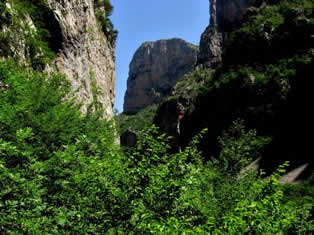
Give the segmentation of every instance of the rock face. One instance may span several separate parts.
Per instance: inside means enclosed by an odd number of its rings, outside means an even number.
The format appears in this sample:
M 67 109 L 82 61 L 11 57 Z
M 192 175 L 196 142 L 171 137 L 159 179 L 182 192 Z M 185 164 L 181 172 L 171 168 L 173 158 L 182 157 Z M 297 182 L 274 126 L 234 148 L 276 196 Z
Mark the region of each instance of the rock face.
M 129 75 L 127 83 L 127 89 L 124 100 L 124 113 L 129 114 L 133 114 L 145 107 L 152 104 L 159 103 L 170 91 L 180 77 L 194 68 L 197 58 L 198 51 L 197 47 L 180 39 L 161 40 L 154 42 L 147 42 L 141 45 L 134 55 L 130 65 Z
M 103 32 L 99 29 L 96 18 L 93 0 L 76 0 L 70 1 L 64 0 L 58 1 L 52 0 L 48 0 L 49 6 L 53 12 L 56 19 L 60 26 L 62 34 L 62 47 L 58 54 L 55 64 L 58 70 L 66 74 L 67 78 L 71 81 L 73 89 L 76 92 L 78 101 L 84 104 L 82 111 L 86 112 L 88 105 L 96 100 L 104 108 L 106 117 L 113 117 L 113 110 L 115 83 L 115 64 L 114 47 L 105 36 Z
M 228 37 L 228 33 L 235 27 L 240 23 L 244 15 L 250 6 L 249 0 L 210 0 L 210 23 L 201 37 L 200 44 L 200 52 L 198 58 L 198 64 L 203 64 L 209 67 L 215 67 L 221 60 L 222 55 L 226 41 Z
M 205 127 L 208 131 L 200 141 L 199 146 L 205 158 L 218 157 L 221 152 L 221 148 L 218 137 L 223 135 L 234 121 L 240 119 L 244 121 L 246 128 L 257 131 L 258 136 L 271 137 L 271 142 L 263 149 L 259 166 L 270 173 L 276 170 L 280 164 L 286 161 L 290 161 L 290 166 L 287 170 L 294 170 L 282 178 L 281 182 L 289 182 L 310 176 L 313 171 L 313 159 L 306 153 L 311 151 L 309 141 L 306 134 L 311 123 L 307 108 L 311 99 L 309 74 L 314 74 L 314 56 L 313 39 L 314 29 L 310 23 L 314 15 L 306 12 L 304 4 L 296 2 L 290 6 L 291 14 L 281 2 L 271 1 L 270 5 L 258 0 L 259 4 L 248 8 L 247 1 L 228 1 L 229 6 L 222 0 L 218 2 L 212 0 L 211 24 L 202 36 L 199 63 L 204 64 L 191 73 L 189 85 L 195 80 L 198 84 L 203 78 L 205 86 L 201 87 L 194 86 L 196 97 L 192 97 L 193 90 L 189 88 L 189 92 L 180 92 L 177 88 L 188 87 L 179 84 L 185 81 L 181 79 L 174 88 L 171 95 L 158 109 L 154 121 L 161 131 L 173 136 L 172 143 L 173 151 L 178 151 L 188 145 L 194 136 L 200 133 Z M 234 32 L 234 37 L 230 38 L 226 48 L 225 44 L 229 32 L 240 23 L 242 16 L 247 23 L 242 30 Z M 279 15 L 283 20 L 281 25 L 267 23 Z M 222 65 L 211 75 L 206 72 L 214 69 L 211 69 L 222 59 Z M 276 71 L 294 71 L 279 76 Z M 302 62 L 295 62 L 300 58 L 307 58 Z
M 207 68 L 215 68 L 222 59 L 222 55 L 227 41 L 228 35 L 232 30 L 240 24 L 245 14 L 250 7 L 249 0 L 210 0 L 210 23 L 204 32 L 201 37 L 197 62 L 197 65 L 201 65 Z M 185 143 L 184 139 L 189 141 L 191 136 L 198 134 L 197 133 L 203 129 L 194 127 L 199 125 L 203 128 L 206 126 L 207 120 L 204 120 L 205 115 L 199 115 L 193 122 L 188 124 L 186 112 L 194 113 L 195 105 L 189 99 L 180 95 L 176 94 L 176 89 L 173 89 L 172 94 L 173 97 L 180 97 L 178 98 L 172 98 L 161 106 L 158 110 L 154 120 L 154 123 L 167 133 L 173 137 L 173 150 L 176 151 L 180 149 Z M 209 106 L 205 104 L 202 109 L 203 113 L 207 111 Z M 183 126 L 191 126 L 194 128 L 183 128 Z M 207 73 L 204 77 L 211 77 Z
M 59 0 L 37 1 L 32 2 L 36 8 L 37 12 L 28 12 L 27 8 L 16 7 L 14 2 L 3 0 L 5 2 L 0 4 L 0 32 L 1 36 L 0 41 L 0 59 L 13 58 L 20 63 L 33 68 L 37 70 L 50 72 L 55 71 L 60 72 L 65 74 L 67 79 L 71 82 L 74 94 L 78 102 L 82 104 L 82 112 L 86 113 L 90 106 L 93 109 L 100 108 L 104 108 L 104 117 L 107 118 L 113 117 L 113 111 L 115 80 L 115 58 L 114 53 L 115 43 L 104 31 L 101 24 L 96 15 L 102 14 L 102 18 L 106 19 L 106 15 L 105 8 L 100 6 L 97 0 Z M 53 58 L 53 61 L 48 63 L 42 60 L 45 49 L 38 47 L 34 51 L 34 45 L 42 39 L 47 43 L 48 48 L 57 55 Z M 43 28 L 48 36 L 41 37 L 37 25 Z M 15 3 L 19 4 L 24 1 L 20 0 Z M 35 62 L 40 60 L 40 64 Z

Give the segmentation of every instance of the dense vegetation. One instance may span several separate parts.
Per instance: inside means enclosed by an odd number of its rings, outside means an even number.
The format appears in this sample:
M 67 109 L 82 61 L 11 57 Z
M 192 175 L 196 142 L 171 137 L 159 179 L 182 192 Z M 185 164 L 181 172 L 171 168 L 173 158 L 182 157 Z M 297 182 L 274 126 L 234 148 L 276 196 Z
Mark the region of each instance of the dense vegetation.
M 123 113 L 118 115 L 117 117 L 117 121 L 119 128 L 119 133 L 121 134 L 128 130 L 132 131 L 137 133 L 146 128 L 151 126 L 153 123 L 153 118 L 158 107 L 159 106 L 155 104 L 147 107 L 143 109 L 137 113 L 133 115 L 127 115 Z
M 246 53 L 252 53 L 252 58 L 246 61 L 244 57 L 234 62 L 230 59 L 234 54 L 226 54 L 225 62 L 213 75 L 211 71 L 196 71 L 182 79 L 181 88 L 189 88 L 187 80 L 196 76 L 197 92 L 193 93 L 194 102 L 217 102 L 218 111 L 225 116 L 231 109 L 230 121 L 221 125 L 214 119 L 218 132 L 201 130 L 199 125 L 193 132 L 199 131 L 180 153 L 169 153 L 171 138 L 160 134 L 157 128 L 153 126 L 143 131 L 136 146 L 123 152 L 114 143 L 116 137 L 113 122 L 102 120 L 102 109 L 82 115 L 80 111 L 80 105 L 74 102 L 69 83 L 62 74 L 53 73 L 47 74 L 10 60 L 0 61 L 0 234 L 205 234 L 311 234 L 314 230 L 313 210 L 314 200 L 313 178 L 300 185 L 279 185 L 279 177 L 289 165 L 285 162 L 268 177 L 264 178 L 264 172 L 246 167 L 251 160 L 265 155 L 277 136 L 271 132 L 273 126 L 263 126 L 250 122 L 265 114 L 257 107 L 269 99 L 271 117 L 279 112 L 271 107 L 280 107 L 282 98 L 289 109 L 295 98 L 298 102 L 304 87 L 298 82 L 301 77 L 307 86 L 307 72 L 313 72 L 312 51 L 307 49 L 314 44 L 300 43 L 291 55 L 287 51 L 277 52 L 279 60 L 259 62 L 251 48 Z M 255 20 L 272 20 L 267 12 L 286 15 L 286 4 L 290 2 L 288 9 L 297 5 L 300 13 L 311 19 L 306 24 L 305 37 L 312 33 L 313 17 L 307 6 L 313 2 L 308 0 L 298 1 L 287 0 L 264 9 L 248 21 L 236 34 L 248 33 L 255 28 Z M 207 152 L 199 152 L 199 143 L 214 139 L 218 146 L 213 157 L 205 159 Z M 249 93 L 253 97 L 257 90 L 259 99 L 251 99 L 249 104 L 245 102 Z M 249 46 L 252 39 L 247 35 L 243 46 Z M 289 89 L 297 84 L 296 93 L 291 94 Z M 280 85 L 289 82 L 288 90 Z M 239 113 L 244 113 L 243 120 L 237 118 Z M 146 113 L 143 119 L 150 122 Z M 0 5 L 1 16 L 8 14 L 2 11 Z M 283 124 L 278 130 L 288 127 Z M 253 33 L 252 38 L 260 36 Z M 284 35 L 281 31 L 276 36 Z M 251 109 L 254 115 L 248 114 Z
M 224 53 L 222 63 L 212 75 L 195 71 L 199 74 L 189 78 L 204 81 L 201 87 L 197 86 L 189 93 L 184 92 L 186 85 L 182 85 L 184 91 L 179 90 L 176 93 L 188 99 L 193 99 L 193 103 L 181 123 L 182 127 L 181 133 L 184 147 L 188 144 L 192 137 L 204 128 L 209 130 L 202 143 L 202 148 L 207 156 L 217 155 L 219 151 L 217 138 L 237 117 L 245 120 L 247 126 L 252 129 L 256 129 L 260 135 L 272 137 L 272 143 L 265 149 L 264 160 L 265 168 L 269 169 L 287 160 L 294 162 L 293 166 L 307 162 L 313 164 L 313 160 L 308 157 L 307 152 L 311 151 L 309 140 L 306 136 L 307 129 L 311 124 L 307 107 L 311 106 L 310 102 L 313 98 L 310 88 L 310 78 L 313 73 L 314 63 L 313 59 L 314 55 L 313 41 L 314 27 L 313 0 L 284 0 L 280 1 L 269 1 L 263 8 L 250 10 L 246 16 L 242 25 L 229 35 L 229 40 Z M 162 117 L 163 109 L 162 104 L 159 117 Z M 175 94 L 172 99 L 179 99 Z M 191 97 L 188 93 L 197 94 Z M 178 89 L 181 85 L 177 84 Z
M 0 62 L 0 106 L 1 110 L 0 117 L 0 233 L 5 234 L 40 234 L 45 233 L 80 234 L 93 233 L 162 234 L 186 232 L 220 234 L 243 234 L 247 233 L 266 234 L 275 234 L 280 232 L 306 234 L 313 229 L 311 209 L 313 204 L 313 191 L 307 193 L 307 197 L 296 187 L 285 196 L 283 186 L 278 185 L 278 176 L 285 170 L 281 168 L 268 179 L 262 179 L 260 173 L 252 170 L 241 171 L 248 163 L 248 158 L 259 155 L 259 150 L 269 142 L 268 138 L 257 136 L 255 131 L 247 131 L 242 121 L 237 121 L 218 139 L 222 149 L 219 158 L 204 162 L 196 147 L 200 137 L 194 138 L 190 146 L 180 153 L 168 154 L 168 139 L 165 135 L 160 136 L 155 128 L 146 130 L 135 148 L 123 154 L 114 144 L 114 132 L 109 122 L 100 119 L 101 115 L 90 113 L 85 116 L 81 115 L 78 107 L 69 97 L 69 85 L 59 73 L 49 75 L 20 67 L 12 62 Z
M 114 7 L 112 5 L 110 1 L 111 0 L 95 0 L 94 3 L 95 10 L 95 14 L 101 29 L 107 37 L 110 42 L 111 42 L 114 46 L 118 35 L 118 31 L 114 28 L 114 26 L 109 17 L 112 15 Z

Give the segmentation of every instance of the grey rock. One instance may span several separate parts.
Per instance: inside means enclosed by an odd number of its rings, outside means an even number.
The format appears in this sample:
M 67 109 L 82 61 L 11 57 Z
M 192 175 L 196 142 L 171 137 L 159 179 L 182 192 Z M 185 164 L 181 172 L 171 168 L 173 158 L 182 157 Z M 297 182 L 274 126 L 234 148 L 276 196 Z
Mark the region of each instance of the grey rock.
M 210 23 L 204 32 L 201 37 L 200 44 L 200 52 L 198 56 L 198 63 L 206 66 L 207 67 L 214 67 L 221 61 L 226 42 L 229 34 L 241 21 L 243 17 L 250 7 L 249 0 L 210 0 Z
M 134 114 L 143 108 L 153 104 L 159 103 L 170 91 L 180 77 L 193 69 L 196 63 L 198 51 L 197 47 L 181 39 L 173 38 L 175 39 L 161 40 L 153 42 L 147 42 L 142 44 L 135 53 L 130 64 L 129 75 L 127 83 L 127 89 L 124 100 L 124 113 L 129 114 Z
M 55 62 L 58 71 L 66 74 L 67 78 L 71 81 L 73 89 L 76 93 L 77 101 L 84 104 L 82 107 L 83 114 L 87 111 L 88 105 L 92 103 L 94 98 L 93 89 L 96 87 L 98 91 L 97 96 L 97 102 L 104 108 L 105 116 L 109 118 L 113 117 L 113 111 L 115 83 L 115 52 L 114 48 L 98 26 L 95 14 L 95 10 L 93 4 L 93 0 L 76 0 L 70 1 L 64 0 L 58 1 L 52 0 L 48 0 L 49 6 L 52 10 L 59 24 L 62 31 L 63 40 L 63 47 L 59 52 Z
M 59 72 L 64 73 L 67 79 L 71 82 L 72 86 L 73 94 L 78 102 L 82 104 L 82 112 L 86 113 L 91 103 L 95 103 L 95 99 L 97 99 L 97 103 L 105 110 L 104 117 L 109 118 L 113 117 L 113 111 L 115 83 L 115 44 L 104 33 L 96 20 L 95 11 L 99 10 L 106 14 L 103 8 L 97 9 L 94 8 L 94 0 L 48 0 L 47 13 L 44 24 L 48 27 L 51 39 L 48 43 L 49 47 L 56 53 L 56 59 L 50 64 L 40 65 L 34 69 L 44 70 L 47 72 Z M 14 25 L 9 22 L 0 26 L 0 33 L 6 33 L 8 45 L 4 48 L 0 48 L 0 59 L 13 58 L 21 64 L 25 66 L 35 66 L 30 64 L 31 50 L 26 42 L 26 37 L 37 31 L 35 24 L 29 16 L 20 17 L 14 7 L 14 3 L 6 3 L 6 7 L 9 13 L 15 20 Z M 93 94 L 96 90 L 98 94 Z M 37 56 L 41 57 L 40 52 Z M 27 32 L 24 28 L 29 29 Z

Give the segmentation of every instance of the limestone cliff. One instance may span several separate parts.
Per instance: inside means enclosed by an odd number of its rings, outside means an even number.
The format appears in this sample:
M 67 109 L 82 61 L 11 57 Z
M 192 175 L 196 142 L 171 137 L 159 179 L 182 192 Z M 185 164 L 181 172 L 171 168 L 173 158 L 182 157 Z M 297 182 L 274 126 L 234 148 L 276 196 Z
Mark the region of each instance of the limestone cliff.
M 196 62 L 198 50 L 197 47 L 181 39 L 173 38 L 175 39 L 161 40 L 154 42 L 149 42 L 143 43 L 135 53 L 131 62 L 127 84 L 127 89 L 124 101 L 124 113 L 128 114 L 132 114 L 149 105 L 159 103 L 170 91 L 180 77 L 194 68 Z
M 240 23 L 245 13 L 250 6 L 249 0 L 210 0 L 210 23 L 201 37 L 200 44 L 200 52 L 198 58 L 198 64 L 203 64 L 208 66 L 213 67 L 218 64 L 221 60 L 222 55 L 229 32 Z
M 114 42 L 100 21 L 99 18 L 106 19 L 106 12 L 105 7 L 99 5 L 97 0 L 56 0 L 40 1 L 28 0 L 26 4 L 19 0 L 14 1 L 10 0 L 5 0 L 0 6 L 1 15 L 0 30 L 1 31 L 0 44 L 8 45 L 0 47 L 0 57 L 5 58 L 12 57 L 24 64 L 40 70 L 51 71 L 56 71 L 64 73 L 71 82 L 74 93 L 78 102 L 83 103 L 82 112 L 86 112 L 88 108 L 93 104 L 93 108 L 104 108 L 104 112 L 105 117 L 112 117 L 113 113 L 115 70 Z M 49 62 L 46 60 L 45 51 L 50 51 L 46 54 L 54 54 Z
M 173 136 L 173 149 L 177 151 L 189 144 L 192 138 L 205 128 L 208 130 L 199 145 L 205 157 L 219 157 L 220 145 L 218 137 L 224 135 L 224 131 L 228 129 L 234 121 L 239 119 L 243 120 L 248 128 L 256 130 L 258 135 L 268 137 L 272 140 L 263 151 L 260 167 L 270 173 L 286 160 L 290 162 L 290 169 L 297 168 L 292 172 L 294 176 L 308 167 L 301 178 L 312 174 L 313 160 L 305 153 L 311 151 L 306 134 L 311 123 L 308 112 L 312 95 L 310 82 L 314 67 L 314 47 L 313 6 L 311 0 L 299 1 L 254 1 L 256 5 L 248 8 L 247 1 L 215 1 L 211 0 L 211 24 L 202 37 L 200 52 L 202 61 L 198 61 L 208 66 L 201 66 L 179 81 L 168 98 L 157 110 L 154 122 L 161 130 Z M 214 72 L 212 68 L 221 60 L 221 64 Z M 291 179 L 289 173 L 284 180 Z
M 64 40 L 62 49 L 59 53 L 56 62 L 58 70 L 66 74 L 68 79 L 72 82 L 73 89 L 77 91 L 78 101 L 86 104 L 90 104 L 96 99 L 105 110 L 105 115 L 111 117 L 113 114 L 114 88 L 115 77 L 114 72 L 115 65 L 114 62 L 114 49 L 105 36 L 98 27 L 93 4 L 93 0 L 59 1 L 49 0 L 49 6 L 53 11 L 56 18 L 60 25 Z M 85 105 L 82 111 L 86 111 L 87 106 Z

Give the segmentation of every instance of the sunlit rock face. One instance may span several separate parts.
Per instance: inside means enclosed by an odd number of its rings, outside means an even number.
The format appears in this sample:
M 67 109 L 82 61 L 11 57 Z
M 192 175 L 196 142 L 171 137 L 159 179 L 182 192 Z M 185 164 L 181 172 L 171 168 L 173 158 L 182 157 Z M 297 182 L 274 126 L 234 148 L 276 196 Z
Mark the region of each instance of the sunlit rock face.
M 145 107 L 149 105 L 158 103 L 167 95 L 169 95 L 171 89 L 180 77 L 193 69 L 196 63 L 198 51 L 197 47 L 181 39 L 173 38 L 175 39 L 161 40 L 153 42 L 144 42 L 135 53 L 131 62 L 127 84 L 127 89 L 124 100 L 124 113 L 129 114 L 133 114 Z
M 114 89 L 115 77 L 115 44 L 112 38 L 108 38 L 96 18 L 95 12 L 102 14 L 106 17 L 105 9 L 102 7 L 95 9 L 96 4 L 94 0 L 52 0 L 34 2 L 41 14 L 38 13 L 38 20 L 42 22 L 33 22 L 36 13 L 28 12 L 26 7 L 22 12 L 18 5 L 19 2 L 2 0 L 0 7 L 0 59 L 12 58 L 17 62 L 27 67 L 31 67 L 36 70 L 50 72 L 59 72 L 64 73 L 67 79 L 71 82 L 73 90 L 73 94 L 76 98 L 77 102 L 82 104 L 82 112 L 85 114 L 91 105 L 96 103 L 98 108 L 104 108 L 104 118 L 113 118 Z M 41 29 L 37 28 L 38 25 L 47 31 L 45 39 L 48 47 L 56 56 L 52 58 L 49 64 L 40 60 L 44 57 L 42 48 L 35 50 L 30 41 L 30 37 L 34 42 L 38 41 L 37 34 Z M 96 109 L 94 107 L 89 110 Z
M 200 44 L 200 52 L 198 58 L 198 64 L 203 64 L 209 67 L 215 67 L 221 60 L 222 55 L 226 41 L 228 37 L 228 33 L 235 27 L 240 23 L 244 15 L 250 6 L 249 0 L 210 0 L 210 23 L 201 37 Z
M 86 112 L 88 107 L 91 103 L 96 102 L 105 110 L 105 117 L 113 117 L 113 112 L 115 81 L 115 66 L 114 45 L 106 37 L 98 25 L 95 15 L 93 0 L 62 0 L 58 1 L 52 0 L 48 0 L 49 7 L 53 12 L 56 20 L 59 24 L 62 36 L 62 47 L 59 51 L 56 58 L 55 63 L 58 71 L 65 73 L 67 78 L 71 81 L 73 89 L 77 97 L 77 101 L 83 104 L 82 108 L 82 112 Z

